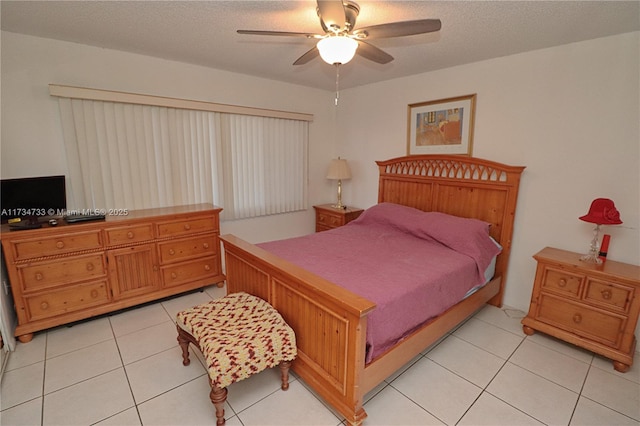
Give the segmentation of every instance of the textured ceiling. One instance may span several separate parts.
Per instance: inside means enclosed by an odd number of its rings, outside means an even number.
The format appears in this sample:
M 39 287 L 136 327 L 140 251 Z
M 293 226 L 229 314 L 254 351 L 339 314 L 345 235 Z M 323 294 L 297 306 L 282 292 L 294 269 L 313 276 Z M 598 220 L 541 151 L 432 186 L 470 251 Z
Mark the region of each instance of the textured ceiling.
M 319 33 L 321 29 L 315 9 L 315 1 L 239 1 L 2 1 L 0 6 L 2 30 L 126 51 L 329 90 L 335 89 L 335 69 L 318 58 L 303 66 L 292 66 L 295 60 L 314 46 L 314 41 L 303 38 L 238 35 L 236 29 L 269 30 Z M 358 1 L 361 10 L 355 28 L 390 22 L 429 18 L 441 18 L 443 28 L 436 33 L 371 41 L 396 59 L 385 66 L 358 57 L 340 68 L 340 88 L 345 88 L 563 44 L 640 30 L 640 1 Z

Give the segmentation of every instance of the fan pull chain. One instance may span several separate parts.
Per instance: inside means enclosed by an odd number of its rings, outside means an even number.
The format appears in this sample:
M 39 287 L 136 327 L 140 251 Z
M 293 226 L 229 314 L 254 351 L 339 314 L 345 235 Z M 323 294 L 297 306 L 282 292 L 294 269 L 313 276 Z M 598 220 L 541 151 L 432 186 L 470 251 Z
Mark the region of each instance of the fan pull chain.
M 339 96 L 339 68 L 340 64 L 339 63 L 335 63 L 336 71 L 336 90 L 335 101 L 335 106 L 338 106 Z

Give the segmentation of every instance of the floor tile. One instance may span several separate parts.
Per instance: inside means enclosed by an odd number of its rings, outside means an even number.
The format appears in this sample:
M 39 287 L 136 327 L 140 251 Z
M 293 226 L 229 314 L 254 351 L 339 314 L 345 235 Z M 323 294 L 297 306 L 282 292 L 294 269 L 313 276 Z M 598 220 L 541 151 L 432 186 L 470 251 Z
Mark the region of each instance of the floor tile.
M 46 357 L 51 358 L 108 340 L 113 340 L 114 338 L 110 323 L 107 317 L 87 321 L 58 327 L 47 331 L 47 342 Z
M 589 369 L 589 364 L 576 359 L 528 340 L 525 340 L 518 348 L 509 360 L 512 363 L 526 369 L 551 381 L 575 392 L 579 393 L 585 381 L 587 373 Z
M 183 366 L 182 361 L 181 349 L 177 347 L 160 353 L 125 366 L 127 374 L 136 403 L 139 404 L 170 390 L 201 376 L 206 375 L 206 371 L 202 365 L 198 362 L 192 362 L 187 366 Z
M 583 396 L 597 402 L 640 422 L 640 392 L 637 384 L 618 375 L 596 368 L 591 368 L 587 376 L 587 379 L 582 392 Z
M 16 342 L 16 350 L 10 353 L 8 362 L 5 370 L 8 371 L 46 360 L 45 359 L 46 343 L 46 333 L 37 333 L 31 341 L 27 343 Z
M 635 361 L 627 372 L 623 373 L 617 371 L 613 368 L 613 364 L 611 360 L 603 357 L 599 355 L 595 354 L 591 365 L 602 370 L 620 377 L 634 382 L 640 385 L 640 353 L 636 351 L 634 359 Z
M 467 409 L 483 390 L 427 358 L 422 358 L 391 383 L 393 387 L 443 422 L 447 424 L 455 424 L 463 415 Z
M 504 364 L 506 361 L 455 336 L 451 335 L 426 355 L 430 359 L 449 370 L 461 376 L 467 380 L 482 388 L 486 386 Z
M 140 416 L 144 425 L 165 425 L 169 426 L 214 425 L 216 421 L 215 408 L 210 399 L 210 388 L 207 376 L 201 376 L 145 402 L 139 405 Z M 228 421 L 236 413 L 225 403 L 225 417 Z
M 213 299 L 218 299 L 224 297 L 227 293 L 227 292 L 226 286 L 221 287 L 216 286 L 218 285 L 213 285 L 205 288 L 205 292 Z
M 167 300 L 166 300 L 161 303 L 171 319 L 175 322 L 175 318 L 178 312 L 211 301 L 212 297 L 207 293 L 203 291 L 197 291 L 190 293 Z
M 524 337 L 521 321 L 527 313 L 517 309 L 504 306 L 500 308 L 491 305 L 487 305 L 475 314 L 474 318 L 493 325 L 521 337 Z
M 139 360 L 169 349 L 178 345 L 177 340 L 177 333 L 175 324 L 170 321 L 166 321 L 150 327 L 117 337 L 116 341 L 124 364 L 126 365 Z
M 302 425 L 309 426 L 336 426 L 342 422 L 334 415 L 313 395 L 297 381 L 293 381 L 287 391 L 278 390 L 245 410 L 238 413 L 238 417 L 244 426 L 266 426 L 270 425 L 279 426 L 291 425 L 296 426 Z
M 533 342 L 551 349 L 586 363 L 591 363 L 593 358 L 593 352 L 587 350 L 543 333 L 536 332 L 536 333 L 526 338 L 527 341 Z
M 2 411 L 0 414 L 0 424 L 15 426 L 26 426 L 41 425 L 42 405 L 42 398 L 40 397 L 32 400 Z
M 544 423 L 558 425 L 568 424 L 577 401 L 578 394 L 513 364 L 507 363 L 487 388 L 488 392 L 509 404 L 518 408 L 527 414 Z
M 542 425 L 544 424 L 530 416 L 488 393 L 484 392 L 456 425 L 463 426 L 511 426 Z
M 172 322 L 172 319 L 159 302 L 155 304 L 149 305 L 134 309 L 122 311 L 111 316 L 109 318 L 115 336 L 118 337 L 156 325 L 165 322 Z
M 505 360 L 512 354 L 524 338 L 524 333 L 521 337 L 496 326 L 474 318 L 472 318 L 452 334 Z
M 114 340 L 109 340 L 53 358 L 47 360 L 46 363 L 44 389 L 45 394 L 55 391 L 62 388 L 96 376 L 115 369 L 121 367 L 122 365 L 118 349 Z
M 141 426 L 142 424 L 139 417 L 137 408 L 133 407 L 116 414 L 101 421 L 95 424 L 98 426 Z
M 281 375 L 279 367 L 269 369 L 265 370 L 244 380 L 234 383 L 228 387 L 228 401 L 235 412 L 240 412 L 245 409 L 271 394 L 281 389 Z M 290 376 L 290 384 L 296 380 L 291 374 Z
M 580 397 L 575 411 L 571 420 L 570 426 L 600 426 L 604 425 L 627 426 L 638 426 L 639 422 L 602 405 L 588 399 L 584 397 Z
M 45 362 L 41 362 L 20 368 L 5 372 L 2 381 L 0 391 L 1 396 L 0 401 L 0 409 L 4 410 L 42 396 L 43 388 L 44 366 Z
M 44 396 L 43 413 L 43 425 L 87 425 L 97 422 L 134 406 L 132 395 L 123 368 L 115 370 Z
M 363 406 L 368 416 L 363 422 L 363 426 L 398 426 L 421 425 L 445 425 L 439 420 L 424 409 L 403 395 L 392 386 L 388 386 Z

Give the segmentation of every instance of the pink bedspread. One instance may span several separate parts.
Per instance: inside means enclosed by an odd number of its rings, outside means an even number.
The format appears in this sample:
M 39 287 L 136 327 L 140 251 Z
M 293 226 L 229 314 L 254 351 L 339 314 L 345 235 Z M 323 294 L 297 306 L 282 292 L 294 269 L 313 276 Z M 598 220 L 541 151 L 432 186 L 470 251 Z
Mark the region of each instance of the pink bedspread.
M 488 235 L 489 224 L 473 219 L 465 219 L 434 212 L 426 213 L 415 209 L 384 202 L 367 210 L 358 219 L 343 227 L 301 237 L 259 244 L 258 246 L 374 302 L 378 306 L 368 315 L 367 342 L 367 364 L 418 326 L 462 300 L 468 290 L 484 282 L 484 271 L 499 250 Z

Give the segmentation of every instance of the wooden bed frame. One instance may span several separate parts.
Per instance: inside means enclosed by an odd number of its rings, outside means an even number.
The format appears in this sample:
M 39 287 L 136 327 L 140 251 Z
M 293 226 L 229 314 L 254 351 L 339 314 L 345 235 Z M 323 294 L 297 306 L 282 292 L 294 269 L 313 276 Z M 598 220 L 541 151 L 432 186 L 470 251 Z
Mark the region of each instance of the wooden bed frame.
M 495 276 L 487 285 L 439 316 L 432 319 L 382 355 L 365 366 L 365 342 L 368 313 L 375 309 L 374 303 L 232 235 L 222 236 L 226 265 L 227 293 L 244 291 L 262 298 L 272 304 L 295 331 L 298 347 L 298 357 L 291 366 L 299 376 L 352 425 L 359 425 L 367 417 L 363 407 L 363 397 L 369 391 L 487 303 L 501 307 L 512 240 L 514 219 L 520 176 L 524 168 L 470 157 L 450 155 L 418 155 L 379 161 L 379 187 L 378 202 L 390 202 L 429 211 L 437 211 L 463 217 L 477 218 L 492 224 L 490 235 L 504 247 L 497 260 Z

